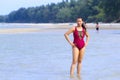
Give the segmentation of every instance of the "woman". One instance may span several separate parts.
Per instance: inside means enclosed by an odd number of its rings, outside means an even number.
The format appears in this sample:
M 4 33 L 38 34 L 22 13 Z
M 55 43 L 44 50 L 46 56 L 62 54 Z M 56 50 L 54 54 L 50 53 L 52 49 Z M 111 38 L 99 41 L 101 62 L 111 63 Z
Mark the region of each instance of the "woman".
M 80 75 L 80 71 L 81 67 L 82 63 L 81 65 L 83 57 L 85 51 L 85 47 L 87 46 L 89 38 L 89 36 L 85 26 L 85 24 L 83 24 L 83 22 L 82 18 L 78 18 L 77 21 L 77 26 L 73 27 L 67 31 L 64 35 L 66 39 L 70 44 L 72 47 L 73 58 L 70 71 L 70 75 L 71 77 L 74 76 L 74 70 L 77 63 L 77 74 Z M 74 41 L 72 42 L 69 37 L 69 33 L 70 34 L 73 33 Z M 84 36 L 86 36 L 86 42 L 84 42 Z

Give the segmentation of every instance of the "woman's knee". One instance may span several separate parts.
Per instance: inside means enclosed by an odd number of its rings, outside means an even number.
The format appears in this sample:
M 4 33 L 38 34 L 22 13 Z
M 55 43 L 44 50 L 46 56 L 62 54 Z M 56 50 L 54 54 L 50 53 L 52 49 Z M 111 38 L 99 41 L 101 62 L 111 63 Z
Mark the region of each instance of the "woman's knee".
M 80 59 L 79 58 L 78 63 L 82 63 L 82 60 Z
M 72 63 L 73 65 L 77 64 L 77 61 L 73 61 Z

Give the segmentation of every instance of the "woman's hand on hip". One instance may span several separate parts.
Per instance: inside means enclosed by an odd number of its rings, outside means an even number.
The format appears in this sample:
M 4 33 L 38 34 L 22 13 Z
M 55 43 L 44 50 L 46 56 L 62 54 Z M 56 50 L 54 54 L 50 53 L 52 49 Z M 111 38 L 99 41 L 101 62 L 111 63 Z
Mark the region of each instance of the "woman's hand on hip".
M 74 47 L 75 47 L 75 44 L 74 43 L 70 43 L 71 46 Z
M 89 44 L 86 42 L 85 45 L 85 47 Z

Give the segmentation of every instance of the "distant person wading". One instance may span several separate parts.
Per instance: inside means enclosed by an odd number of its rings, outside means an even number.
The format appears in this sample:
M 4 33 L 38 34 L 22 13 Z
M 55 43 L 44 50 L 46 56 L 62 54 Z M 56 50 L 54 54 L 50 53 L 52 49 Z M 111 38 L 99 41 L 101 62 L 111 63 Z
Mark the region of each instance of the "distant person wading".
M 100 23 L 96 22 L 96 30 L 99 31 L 99 24 Z

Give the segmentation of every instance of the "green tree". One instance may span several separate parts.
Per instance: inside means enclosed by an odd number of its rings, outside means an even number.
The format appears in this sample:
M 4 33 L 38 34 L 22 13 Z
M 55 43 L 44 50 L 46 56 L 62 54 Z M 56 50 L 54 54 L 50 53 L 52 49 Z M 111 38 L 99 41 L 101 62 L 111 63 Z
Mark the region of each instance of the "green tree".
M 58 18 L 60 22 L 68 22 L 72 20 L 70 20 L 71 14 L 71 10 L 70 9 L 66 7 L 67 8 L 64 8 L 60 9 L 57 15 L 57 20 Z
M 13 22 L 33 22 L 38 23 L 59 22 L 75 22 L 77 17 L 82 17 L 84 21 L 89 22 L 102 21 L 111 22 L 116 20 L 119 21 L 120 17 L 120 0 L 108 0 L 110 1 L 104 0 L 62 0 L 62 2 L 56 3 L 58 4 L 53 3 L 45 5 L 35 7 L 31 7 L 26 9 L 27 8 L 21 8 L 15 11 L 12 11 L 11 13 L 4 17 L 5 16 L 0 16 L 0 21 Z
M 120 18 L 120 0 L 108 0 L 110 1 L 106 0 L 101 0 L 101 2 L 100 6 L 103 10 L 105 14 L 106 22 L 111 22 L 112 21 Z
M 5 16 L 0 16 L 0 22 L 5 22 Z

